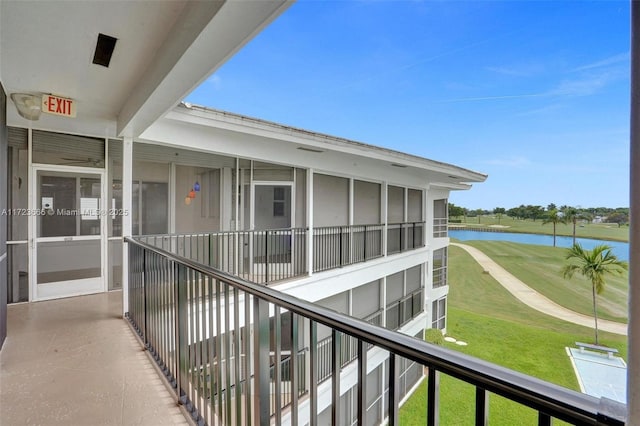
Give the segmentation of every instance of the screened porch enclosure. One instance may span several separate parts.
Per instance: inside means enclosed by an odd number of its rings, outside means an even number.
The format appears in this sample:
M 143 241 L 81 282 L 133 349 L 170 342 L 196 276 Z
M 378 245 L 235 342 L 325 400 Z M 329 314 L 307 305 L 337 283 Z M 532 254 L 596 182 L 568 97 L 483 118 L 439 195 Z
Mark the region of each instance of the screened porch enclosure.
M 337 176 L 295 167 L 184 149 L 174 146 L 132 142 L 129 155 L 122 140 L 96 138 L 9 127 L 8 168 L 8 208 L 47 212 L 33 220 L 22 214 L 8 217 L 8 303 L 120 289 L 123 284 L 123 231 L 126 217 L 133 236 L 145 236 L 156 245 L 255 282 L 267 283 L 342 267 L 421 247 L 425 244 L 425 191 L 345 176 Z M 59 291 L 49 291 L 50 283 L 68 283 Z M 131 184 L 125 182 L 124 164 L 130 164 L 127 178 Z M 27 242 L 37 238 L 35 251 Z M 100 214 L 82 214 L 91 209 Z

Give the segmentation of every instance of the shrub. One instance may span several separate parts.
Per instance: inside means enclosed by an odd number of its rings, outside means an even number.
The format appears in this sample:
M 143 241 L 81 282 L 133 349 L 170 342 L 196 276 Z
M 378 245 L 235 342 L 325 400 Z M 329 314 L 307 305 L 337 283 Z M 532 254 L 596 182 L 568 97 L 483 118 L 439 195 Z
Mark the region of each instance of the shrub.
M 444 341 L 444 337 L 442 331 L 438 329 L 430 328 L 425 331 L 425 340 L 429 343 L 435 344 L 438 345 L 442 345 Z

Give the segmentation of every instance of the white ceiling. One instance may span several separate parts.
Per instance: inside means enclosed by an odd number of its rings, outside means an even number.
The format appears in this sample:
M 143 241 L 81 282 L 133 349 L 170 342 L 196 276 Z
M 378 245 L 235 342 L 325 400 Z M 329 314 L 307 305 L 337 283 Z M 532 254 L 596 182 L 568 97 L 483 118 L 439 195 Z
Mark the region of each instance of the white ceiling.
M 175 105 L 259 31 L 290 5 L 283 0 L 269 0 L 257 2 L 229 1 L 225 2 L 173 0 L 167 1 L 121 1 L 109 0 L 87 1 L 28 1 L 0 0 L 0 79 L 7 93 L 50 93 L 77 100 L 77 119 L 42 114 L 32 126 L 51 130 L 107 136 L 136 136 Z M 92 63 L 98 32 L 118 38 L 109 68 Z M 30 123 L 18 115 L 13 103 L 8 100 L 8 125 L 25 127 Z

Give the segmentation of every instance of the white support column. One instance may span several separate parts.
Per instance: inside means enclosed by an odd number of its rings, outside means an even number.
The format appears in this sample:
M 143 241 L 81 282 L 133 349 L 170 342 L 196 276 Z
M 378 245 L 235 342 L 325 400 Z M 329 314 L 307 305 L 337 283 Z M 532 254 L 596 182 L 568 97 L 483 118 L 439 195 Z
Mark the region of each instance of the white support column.
M 385 257 L 387 254 L 387 247 L 388 225 L 388 184 L 386 181 L 381 184 L 381 218 L 384 225 L 383 229 L 382 242 L 382 253 Z
M 176 232 L 176 211 L 177 185 L 176 164 L 173 162 L 170 163 L 169 178 L 169 233 L 172 234 Z
M 403 218 L 403 222 L 407 223 L 408 219 L 408 189 L 406 186 L 403 190 L 403 211 L 404 209 Z
M 239 195 L 239 188 L 241 188 L 239 162 L 239 158 L 236 158 L 235 167 L 235 175 L 236 173 L 235 185 L 232 191 L 232 195 L 234 207 L 235 214 L 234 221 L 234 226 L 233 230 L 238 232 L 239 228 L 239 215 L 240 207 L 241 203 L 239 203 L 240 196 Z
M 306 208 L 306 219 L 308 231 L 307 244 L 307 268 L 309 277 L 313 274 L 313 230 L 314 226 L 313 219 L 313 208 L 314 204 L 313 189 L 313 169 L 307 169 L 306 188 L 307 195 L 306 198 L 307 203 Z
M 231 230 L 232 216 L 232 169 L 228 167 L 224 167 L 221 171 L 221 187 L 220 191 L 221 197 L 220 206 L 221 230 L 226 231 Z
M 387 326 L 387 289 L 386 276 L 380 279 L 381 285 L 381 294 L 383 314 L 382 317 L 382 326 L 385 327 Z
M 249 211 L 250 215 L 249 222 L 249 229 L 254 231 L 255 227 L 255 210 L 254 187 L 254 182 L 253 184 L 254 176 L 254 162 L 255 161 L 251 160 L 250 167 L 250 180 L 249 184 L 250 192 L 248 197 L 250 210 Z
M 349 202 L 348 209 L 348 225 L 350 226 L 354 224 L 354 180 L 353 178 L 349 178 L 349 185 L 348 204 Z
M 130 237 L 132 234 L 132 199 L 133 163 L 133 141 L 131 137 L 125 137 L 123 141 L 122 170 L 122 207 L 124 213 L 122 217 L 122 233 L 123 237 Z M 123 243 L 122 275 L 123 300 L 122 298 L 123 308 L 123 316 L 128 310 L 129 293 L 128 290 L 128 245 Z
M 31 215 L 28 219 L 28 261 L 29 295 L 28 299 L 30 302 L 34 301 L 37 295 L 36 288 L 36 278 L 37 274 L 36 267 L 36 263 L 34 258 L 35 254 L 36 222 L 36 215 Z M 28 141 L 28 172 L 28 195 L 27 206 L 29 211 L 33 211 L 36 207 L 34 204 L 34 195 L 37 187 L 35 182 L 36 176 L 32 166 L 33 158 L 33 137 L 31 125 L 32 121 L 29 121 L 29 126 L 27 135 Z
M 428 245 L 429 240 L 433 238 L 434 232 L 434 221 L 433 200 L 430 204 L 428 201 L 428 195 L 430 186 L 428 185 L 426 190 L 422 191 L 423 196 L 422 201 L 423 205 L 422 207 L 423 211 L 423 215 L 422 219 L 425 223 L 423 233 L 423 244 Z
M 631 105 L 630 124 L 630 225 L 629 238 L 630 242 L 629 251 L 629 293 L 627 383 L 627 424 L 631 426 L 640 426 L 640 115 L 640 1 L 631 1 Z

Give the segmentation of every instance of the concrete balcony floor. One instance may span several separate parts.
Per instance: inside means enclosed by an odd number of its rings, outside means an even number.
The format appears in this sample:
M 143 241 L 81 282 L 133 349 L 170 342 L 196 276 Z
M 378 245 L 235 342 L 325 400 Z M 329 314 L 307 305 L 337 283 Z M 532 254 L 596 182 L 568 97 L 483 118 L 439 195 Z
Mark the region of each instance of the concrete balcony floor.
M 8 309 L 8 335 L 0 354 L 0 424 L 5 425 L 188 425 L 187 421 L 141 346 L 122 316 L 122 292 L 111 292 L 102 294 L 27 304 L 10 305 Z

